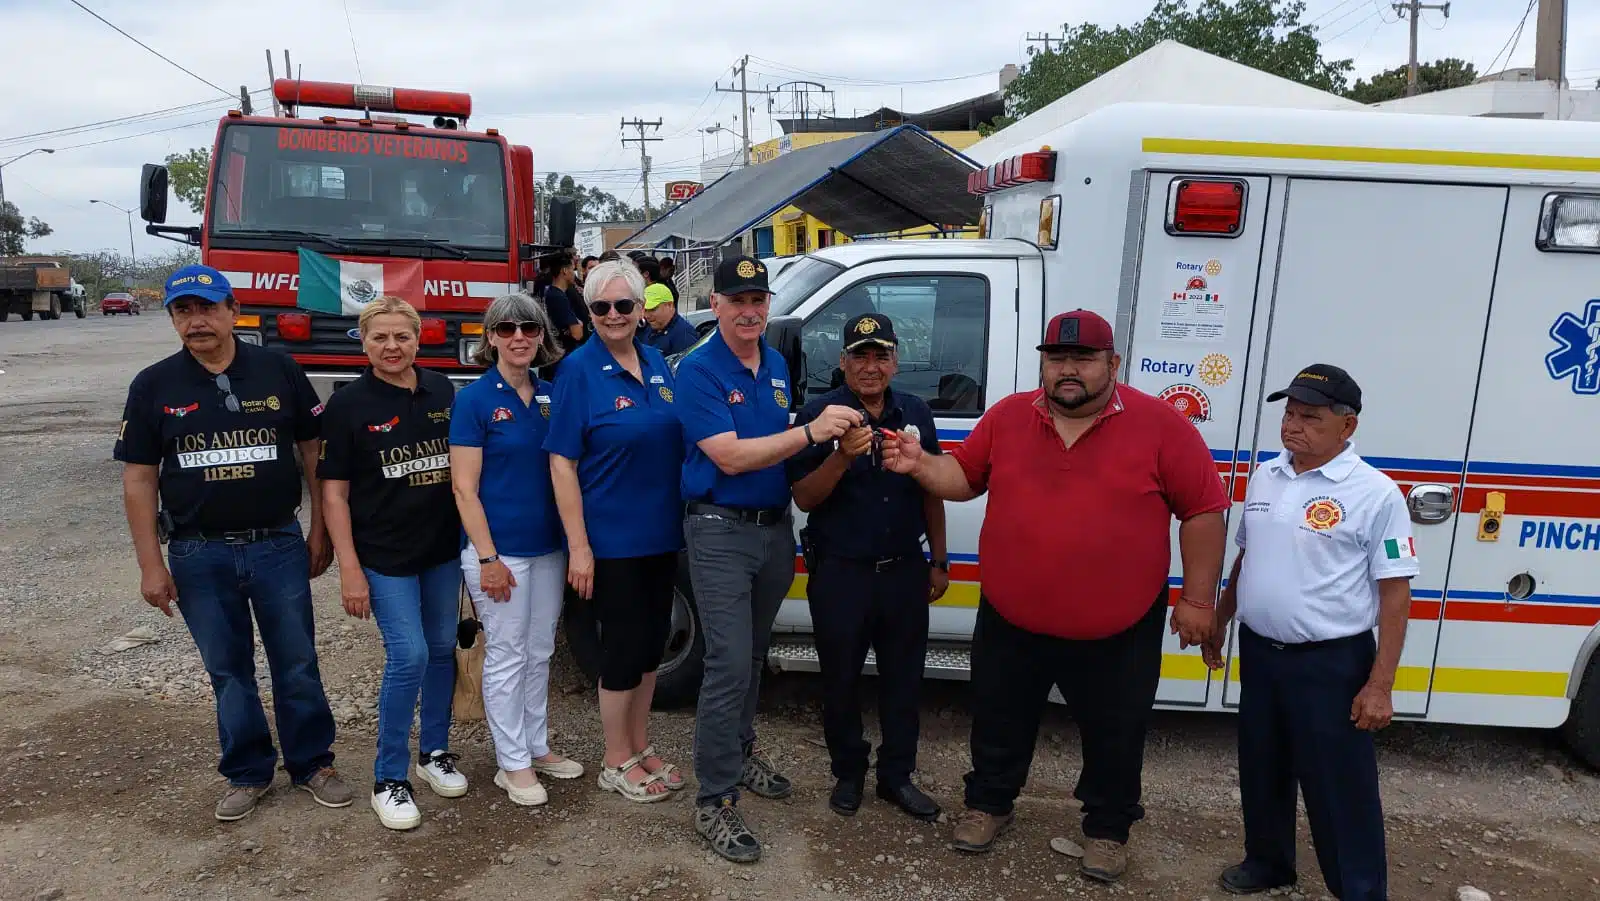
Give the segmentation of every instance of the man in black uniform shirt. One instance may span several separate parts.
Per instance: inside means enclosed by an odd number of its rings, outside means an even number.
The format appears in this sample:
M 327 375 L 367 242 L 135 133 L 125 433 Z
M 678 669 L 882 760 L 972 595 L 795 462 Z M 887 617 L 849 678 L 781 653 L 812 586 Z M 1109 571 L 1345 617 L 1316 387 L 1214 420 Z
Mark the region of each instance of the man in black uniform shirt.
M 326 807 L 349 806 L 353 796 L 332 768 L 334 723 L 321 681 L 316 652 L 309 580 L 328 569 L 332 549 L 322 522 L 320 493 L 314 470 L 318 449 L 318 398 L 300 367 L 289 357 L 234 340 L 232 330 L 239 309 L 226 279 L 215 268 L 189 265 L 167 279 L 165 305 L 185 349 L 141 371 L 132 382 L 113 457 L 123 462 L 124 505 L 141 572 L 141 591 L 146 601 L 170 617 L 174 600 L 199 649 L 214 690 L 221 747 L 219 770 L 230 786 L 214 812 L 218 820 L 231 821 L 247 816 L 271 784 L 278 759 L 255 682 L 252 610 L 269 660 L 278 733 L 290 779 Z M 293 453 L 299 447 L 312 500 L 309 546 L 296 519 L 302 482 Z M 158 520 L 169 534 L 169 570 L 161 557 Z
M 879 713 L 882 735 L 877 764 L 877 794 L 916 818 L 930 821 L 938 817 L 940 807 L 912 784 L 919 733 L 919 698 L 929 626 L 928 606 L 949 588 L 943 502 L 924 493 L 913 479 L 882 469 L 873 430 L 903 431 L 919 438 L 927 453 L 940 453 L 932 411 L 920 397 L 895 393 L 889 385 L 897 370 L 897 340 L 889 317 L 874 312 L 855 317 L 845 327 L 840 365 L 845 385 L 808 402 L 794 420 L 799 428 L 832 403 L 853 407 L 865 412 L 867 425 L 850 430 L 836 442 L 807 448 L 787 463 L 795 504 L 809 515 L 804 536 L 809 570 L 808 595 L 824 687 L 823 724 L 836 784 L 828 803 L 839 815 L 852 816 L 862 802 L 870 745 L 863 737 L 858 688 L 869 646 L 876 651 L 880 691 Z M 920 549 L 923 536 L 928 537 L 932 565 Z

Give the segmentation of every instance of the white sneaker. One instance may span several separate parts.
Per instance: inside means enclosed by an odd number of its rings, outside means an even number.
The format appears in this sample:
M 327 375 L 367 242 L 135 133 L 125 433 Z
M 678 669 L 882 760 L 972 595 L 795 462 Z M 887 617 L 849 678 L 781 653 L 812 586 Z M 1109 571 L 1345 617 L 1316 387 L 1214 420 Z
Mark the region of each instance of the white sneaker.
M 546 762 L 535 759 L 530 766 L 537 773 L 559 779 L 567 780 L 579 778 L 585 773 L 583 765 L 574 760 L 564 759 L 553 762 Z
M 412 787 L 408 782 L 389 780 L 377 785 L 371 797 L 371 805 L 383 826 L 393 830 L 408 830 L 419 826 L 423 818 L 412 797 Z
M 417 778 L 425 782 L 434 793 L 442 797 L 453 798 L 463 796 L 468 791 L 468 779 L 455 768 L 455 761 L 459 759 L 459 755 L 443 751 L 435 751 L 423 762 L 418 763 L 413 767 Z
M 521 806 L 540 806 L 546 804 L 548 800 L 547 792 L 543 785 L 536 781 L 534 785 L 528 788 L 518 788 L 509 779 L 503 770 L 497 770 L 494 780 L 495 785 L 505 790 L 512 802 Z

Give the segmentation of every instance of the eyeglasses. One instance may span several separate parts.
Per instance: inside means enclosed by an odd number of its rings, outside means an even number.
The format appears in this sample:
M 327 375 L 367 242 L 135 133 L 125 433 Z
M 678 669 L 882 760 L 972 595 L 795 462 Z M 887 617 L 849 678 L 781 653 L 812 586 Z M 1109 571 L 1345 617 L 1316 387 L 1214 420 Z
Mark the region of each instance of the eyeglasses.
M 596 301 L 589 304 L 593 315 L 603 317 L 609 315 L 613 306 L 619 314 L 626 316 L 632 314 L 637 303 L 631 299 L 622 299 L 615 301 Z
M 232 393 L 230 379 L 224 374 L 218 374 L 215 378 L 215 383 L 219 390 L 225 393 L 224 403 L 227 411 L 237 413 L 241 411 L 241 405 L 239 399 Z
M 501 338 L 510 338 L 519 331 L 525 336 L 532 337 L 540 335 L 544 332 L 542 324 L 532 321 L 513 322 L 509 321 L 496 322 L 493 330 L 495 335 Z

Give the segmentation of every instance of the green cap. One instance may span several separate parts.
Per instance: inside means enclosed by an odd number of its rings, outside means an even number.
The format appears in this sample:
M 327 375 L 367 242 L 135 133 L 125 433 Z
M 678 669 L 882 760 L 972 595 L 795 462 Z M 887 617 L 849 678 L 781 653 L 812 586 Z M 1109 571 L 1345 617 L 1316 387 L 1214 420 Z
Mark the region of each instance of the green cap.
M 672 303 L 674 299 L 670 289 L 663 283 L 653 283 L 646 287 L 643 305 L 644 310 L 652 310 L 665 303 Z

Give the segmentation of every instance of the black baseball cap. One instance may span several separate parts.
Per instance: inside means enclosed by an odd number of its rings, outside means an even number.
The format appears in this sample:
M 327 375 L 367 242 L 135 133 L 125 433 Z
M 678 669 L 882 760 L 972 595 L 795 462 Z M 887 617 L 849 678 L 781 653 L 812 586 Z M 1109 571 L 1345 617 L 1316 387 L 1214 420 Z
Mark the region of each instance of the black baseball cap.
M 719 263 L 714 273 L 713 288 L 714 293 L 726 296 L 748 292 L 770 293 L 767 267 L 757 259 L 741 255 L 727 258 Z
M 891 320 L 881 313 L 865 313 L 852 318 L 846 325 L 844 330 L 843 351 L 849 352 L 868 344 L 874 344 L 891 349 L 897 349 L 898 343 Z
M 1320 363 L 1305 367 L 1293 379 L 1288 387 L 1268 395 L 1267 402 L 1273 402 L 1290 398 L 1315 406 L 1345 405 L 1359 413 L 1362 405 L 1361 389 L 1354 379 L 1343 369 L 1333 365 Z

